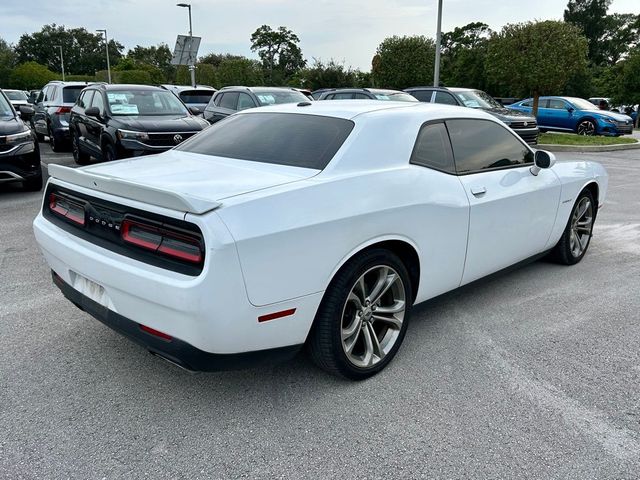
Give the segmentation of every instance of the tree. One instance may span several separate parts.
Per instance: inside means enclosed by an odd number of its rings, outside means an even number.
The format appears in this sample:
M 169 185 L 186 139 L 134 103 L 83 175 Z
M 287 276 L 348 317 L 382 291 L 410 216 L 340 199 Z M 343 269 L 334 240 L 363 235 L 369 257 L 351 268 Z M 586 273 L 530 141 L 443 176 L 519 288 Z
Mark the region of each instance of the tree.
M 166 80 L 173 77 L 175 70 L 175 66 L 171 65 L 172 53 L 167 44 L 163 43 L 156 46 L 145 47 L 137 45 L 132 49 L 128 51 L 126 57 L 132 59 L 136 62 L 153 66 L 162 71 L 162 73 Z
M 640 15 L 628 14 L 613 14 L 606 17 L 606 29 L 604 34 L 600 41 L 602 56 L 605 62 L 609 65 L 614 65 L 623 57 L 635 46 L 640 44 Z
M 607 9 L 613 0 L 569 0 L 567 7 L 564 12 L 564 21 L 572 24 L 578 27 L 586 38 L 588 43 L 588 57 L 591 62 L 597 65 L 604 63 L 605 57 L 601 40 L 607 30 Z
M 433 78 L 435 55 L 435 45 L 432 39 L 422 36 L 393 36 L 385 39 L 378 47 L 372 62 L 372 75 L 376 85 L 380 87 L 402 89 L 413 86 L 432 84 Z
M 199 63 L 211 64 L 212 66 L 217 68 L 224 60 L 243 60 L 247 58 L 242 56 L 227 53 L 223 54 L 211 53 L 204 56 L 199 59 Z
M 251 51 L 257 51 L 262 62 L 265 73 L 266 80 L 270 85 L 285 84 L 293 75 L 306 66 L 306 62 L 302 56 L 302 52 L 299 46 L 300 41 L 297 35 L 290 30 L 282 26 L 275 30 L 267 25 L 261 25 L 251 36 Z
M 489 79 L 509 90 L 514 96 L 525 96 L 532 94 L 534 98 L 533 115 L 537 116 L 538 102 L 540 94 L 556 94 L 564 89 L 573 76 L 586 69 L 586 57 L 588 50 L 587 40 L 576 26 L 558 21 L 543 21 L 543 22 L 506 25 L 499 34 L 494 34 L 489 42 L 485 67 Z
M 260 62 L 246 58 L 228 58 L 221 62 L 216 70 L 217 79 L 219 83 L 218 86 L 234 85 L 255 86 L 264 84 L 262 67 Z
M 331 59 L 326 64 L 320 59 L 313 59 L 314 63 L 310 68 L 306 68 L 300 71 L 295 79 L 295 84 L 313 90 L 325 87 L 341 88 L 342 87 L 355 87 L 358 83 L 358 71 L 353 69 Z
M 614 100 L 622 104 L 628 104 L 637 106 L 640 110 L 640 46 L 636 47 L 622 63 L 617 94 L 614 96 Z
M 485 60 L 487 52 L 488 40 L 492 32 L 486 24 L 479 22 L 475 22 L 461 27 L 457 27 L 451 32 L 442 33 L 442 48 L 441 73 L 442 83 L 449 86 L 459 86 L 487 90 L 487 84 L 485 72 Z
M 49 70 L 46 66 L 33 62 L 26 62 L 17 66 L 11 73 L 9 82 L 13 88 L 28 90 L 41 88 L 50 81 L 59 78 L 57 74 Z
M 61 66 L 59 50 L 56 45 L 62 46 L 66 72 L 70 74 L 89 74 L 93 75 L 96 71 L 106 67 L 106 60 L 104 38 L 101 34 L 90 33 L 84 28 L 67 29 L 63 26 L 53 24 L 42 27 L 41 31 L 30 34 L 22 34 L 15 48 L 18 63 L 34 61 L 43 65 L 53 71 L 61 72 Z M 109 54 L 112 65 L 116 64 L 122 55 L 123 45 L 111 39 L 109 43 Z
M 13 49 L 4 39 L 0 38 L 0 86 L 8 85 L 9 81 L 10 75 L 15 65 L 16 61 L 16 57 Z

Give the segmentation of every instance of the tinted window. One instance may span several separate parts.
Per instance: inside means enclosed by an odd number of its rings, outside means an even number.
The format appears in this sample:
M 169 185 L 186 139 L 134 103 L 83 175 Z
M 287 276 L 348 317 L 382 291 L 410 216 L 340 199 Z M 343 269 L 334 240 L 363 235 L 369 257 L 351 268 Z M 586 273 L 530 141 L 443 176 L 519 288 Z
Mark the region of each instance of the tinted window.
M 13 111 L 8 100 L 6 100 L 5 96 L 0 93 L 0 117 L 12 117 L 14 116 Z
M 212 96 L 215 92 L 211 91 L 184 91 L 179 94 L 182 101 L 187 104 L 207 104 L 210 100 Z
M 443 123 L 436 123 L 423 126 L 418 135 L 411 158 L 411 163 L 420 165 L 451 173 L 455 173 L 455 169 L 451 147 L 446 127 Z
M 436 103 L 441 104 L 458 105 L 458 104 L 453 96 L 454 95 L 448 94 L 450 93 L 440 91 L 436 91 L 435 102 Z
M 91 103 L 91 99 L 93 95 L 94 91 L 92 90 L 87 90 L 89 91 L 84 91 L 79 98 L 78 102 L 78 106 L 84 109 L 88 108 Z
M 403 92 L 375 93 L 374 91 L 374 95 L 377 100 L 388 101 L 418 102 L 418 100 L 413 96 Z
M 351 92 L 343 92 L 341 93 L 336 93 L 331 96 L 328 96 L 327 99 L 340 100 L 344 100 L 353 99 L 355 95 Z
M 511 133 L 505 128 L 491 121 L 483 120 L 460 119 L 446 121 L 447 128 L 451 139 L 457 173 L 463 173 L 520 165 L 533 162 L 533 153 Z
M 354 95 L 354 99 L 363 99 L 367 100 L 371 98 L 368 95 L 360 93 L 355 93 Z
M 237 103 L 239 95 L 237 92 L 230 92 L 222 95 L 222 97 L 219 101 L 218 105 L 222 108 L 230 109 L 232 110 L 236 110 Z
M 8 100 L 21 101 L 26 101 L 28 98 L 26 94 L 22 91 L 5 91 L 6 96 L 10 99 Z
M 75 103 L 77 100 L 81 92 L 85 87 L 81 85 L 79 86 L 71 86 L 63 88 L 63 103 Z
M 420 101 L 423 102 L 429 102 L 431 101 L 432 93 L 434 93 L 430 90 L 420 90 L 418 91 L 414 91 L 410 92 L 410 94 Z
M 100 111 L 101 117 L 104 113 L 104 101 L 101 93 L 99 92 L 95 92 L 91 102 L 91 107 L 96 107 Z
M 239 96 L 237 109 L 240 111 L 245 109 L 252 108 L 256 107 L 256 105 L 252 98 L 248 94 L 244 93 L 240 93 Z
M 278 113 L 262 113 L 256 112 L 233 116 L 215 124 L 175 148 L 182 151 L 267 163 L 316 169 L 323 169 L 333 157 L 353 128 L 353 122 L 338 118 L 300 114 Z
M 257 98 L 261 106 L 280 104 L 305 102 L 308 101 L 306 96 L 298 91 L 285 89 L 281 90 L 259 90 L 253 92 Z

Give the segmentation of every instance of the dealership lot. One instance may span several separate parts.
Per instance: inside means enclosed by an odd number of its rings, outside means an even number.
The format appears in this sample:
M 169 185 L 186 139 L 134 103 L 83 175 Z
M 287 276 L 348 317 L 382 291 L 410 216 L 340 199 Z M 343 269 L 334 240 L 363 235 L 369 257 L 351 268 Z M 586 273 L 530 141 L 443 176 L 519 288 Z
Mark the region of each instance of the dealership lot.
M 637 346 L 640 341 L 640 150 L 593 154 L 558 154 L 559 160 L 579 157 L 603 162 L 611 175 L 606 208 L 599 214 L 591 247 L 583 262 L 570 268 L 541 261 L 466 287 L 417 307 L 403 346 L 394 362 L 381 374 L 365 382 L 353 383 L 330 377 L 314 367 L 303 355 L 289 363 L 246 371 L 192 375 L 163 362 L 72 306 L 55 288 L 33 238 L 31 221 L 38 211 L 41 194 L 22 193 L 17 186 L 0 186 L 0 427 L 0 478 L 116 478 L 120 477 L 197 478 L 351 478 L 488 477 L 635 478 L 640 470 L 640 353 Z M 70 154 L 54 154 L 42 143 L 43 161 L 74 165 Z

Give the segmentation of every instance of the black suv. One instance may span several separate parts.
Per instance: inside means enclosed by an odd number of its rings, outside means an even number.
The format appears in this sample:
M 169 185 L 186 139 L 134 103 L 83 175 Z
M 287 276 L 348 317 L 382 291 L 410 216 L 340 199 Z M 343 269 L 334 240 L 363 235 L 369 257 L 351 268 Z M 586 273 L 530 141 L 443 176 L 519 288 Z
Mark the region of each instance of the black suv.
M 318 100 L 347 100 L 351 99 L 362 100 L 402 101 L 409 102 L 416 102 L 417 100 L 412 96 L 401 91 L 388 89 L 360 88 L 342 88 L 338 89 L 330 89 L 325 91 L 319 96 Z
M 55 153 L 61 151 L 68 145 L 69 137 L 69 116 L 73 105 L 83 89 L 89 85 L 87 82 L 73 82 L 51 81 L 39 93 L 34 103 L 35 113 L 32 122 L 39 141 L 44 141 L 44 137 L 48 135 L 51 148 Z
M 40 159 L 39 145 L 32 130 L 24 123 L 3 92 L 0 89 L 0 183 L 15 182 L 22 182 L 24 189 L 31 191 L 39 191 L 42 187 L 42 173 Z M 30 115 L 34 112 L 32 106 L 20 106 L 21 115 Z
M 454 105 L 480 109 L 488 112 L 506 124 L 526 142 L 531 145 L 537 145 L 539 132 L 536 119 L 529 115 L 503 106 L 488 94 L 480 90 L 464 88 L 424 87 L 412 87 L 404 90 L 422 102 Z
M 204 111 L 204 117 L 208 122 L 212 124 L 238 111 L 258 107 L 276 104 L 308 102 L 309 100 L 306 96 L 295 88 L 275 87 L 251 87 L 235 86 L 233 87 L 224 87 L 216 93 L 207 106 Z
M 71 111 L 70 123 L 74 160 L 79 164 L 86 164 L 91 156 L 103 161 L 166 151 L 199 132 L 209 124 L 202 119 L 196 116 L 171 92 L 159 87 L 143 85 L 114 85 L 101 84 L 88 87 L 82 92 Z

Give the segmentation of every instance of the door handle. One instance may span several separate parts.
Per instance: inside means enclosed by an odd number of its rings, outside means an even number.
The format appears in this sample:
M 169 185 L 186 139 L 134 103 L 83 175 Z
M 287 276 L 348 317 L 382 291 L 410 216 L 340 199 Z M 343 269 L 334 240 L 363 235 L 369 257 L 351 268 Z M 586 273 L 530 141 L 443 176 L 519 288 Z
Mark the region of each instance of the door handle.
M 483 186 L 474 186 L 476 187 L 471 187 L 471 193 L 475 196 L 480 196 L 486 193 L 486 188 Z

